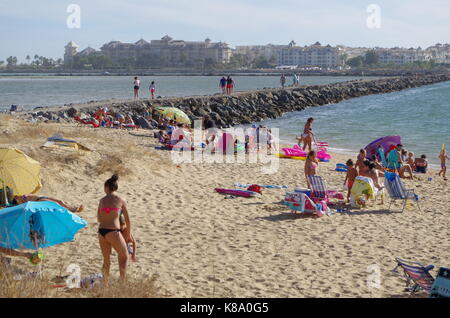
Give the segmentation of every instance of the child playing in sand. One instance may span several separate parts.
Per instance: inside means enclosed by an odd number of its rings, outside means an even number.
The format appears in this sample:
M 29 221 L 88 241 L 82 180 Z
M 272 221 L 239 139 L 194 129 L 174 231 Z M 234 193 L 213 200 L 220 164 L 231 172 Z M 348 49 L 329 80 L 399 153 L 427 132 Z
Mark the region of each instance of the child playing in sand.
M 133 262 L 136 262 L 136 242 L 131 232 L 130 233 L 127 227 L 124 217 L 122 213 L 119 218 L 120 226 L 120 231 L 126 238 L 129 234 L 130 240 L 131 241 L 127 241 L 127 243 L 128 251 L 130 255 Z
M 442 174 L 444 180 L 447 181 L 446 174 L 446 160 L 449 159 L 450 159 L 447 155 L 445 148 L 443 148 L 440 153 L 439 156 L 439 158 L 441 162 L 441 169 L 439 173 L 437 174 L 440 176 Z
M 420 158 L 415 158 L 414 167 L 415 165 L 415 171 L 421 173 L 426 173 L 427 171 L 428 163 L 426 159 L 426 155 L 424 154 L 422 154 Z
M 349 203 L 350 201 L 351 189 L 356 178 L 358 174 L 357 170 L 354 166 L 354 164 L 352 160 L 350 159 L 346 162 L 347 168 L 347 172 L 344 184 L 347 184 L 348 189 L 347 200 Z
M 409 166 L 410 165 L 411 168 L 414 172 L 416 169 L 415 164 L 415 160 L 414 153 L 412 152 L 408 152 L 406 160 L 406 162 Z

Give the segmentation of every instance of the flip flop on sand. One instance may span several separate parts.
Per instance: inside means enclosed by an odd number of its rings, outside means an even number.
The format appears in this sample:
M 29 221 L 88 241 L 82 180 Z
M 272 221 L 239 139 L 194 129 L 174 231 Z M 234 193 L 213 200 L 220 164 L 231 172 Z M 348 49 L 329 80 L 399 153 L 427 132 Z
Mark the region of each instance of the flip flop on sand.
M 43 252 L 39 251 L 35 253 L 29 258 L 30 263 L 34 265 L 36 265 L 40 263 L 44 258 L 44 256 Z

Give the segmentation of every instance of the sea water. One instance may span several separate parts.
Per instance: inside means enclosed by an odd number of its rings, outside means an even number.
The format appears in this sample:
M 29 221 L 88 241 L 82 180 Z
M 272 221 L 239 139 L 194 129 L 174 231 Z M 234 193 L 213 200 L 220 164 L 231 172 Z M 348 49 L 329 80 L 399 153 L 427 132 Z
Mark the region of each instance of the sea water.
M 85 103 L 91 101 L 114 99 L 119 100 L 133 99 L 133 85 L 134 78 L 129 76 L 0 76 L 0 110 L 9 110 L 11 105 L 18 105 L 26 109 L 42 106 L 60 106 L 71 103 Z M 140 98 L 149 98 L 149 86 L 151 81 L 155 81 L 156 89 L 156 96 L 166 97 L 171 96 L 176 97 L 198 95 L 210 95 L 221 93 L 219 82 L 221 77 L 213 76 L 145 76 L 139 77 L 141 81 Z M 280 87 L 280 76 L 233 76 L 235 83 L 235 91 L 246 91 L 258 89 Z M 318 85 L 359 79 L 362 77 L 349 77 L 339 76 L 335 77 L 325 76 L 305 76 L 300 79 L 300 85 Z M 292 80 L 288 76 L 286 84 L 291 84 Z
M 414 152 L 416 157 L 425 154 L 431 163 L 438 163 L 437 157 L 443 143 L 450 149 L 450 81 L 391 93 L 365 96 L 351 99 L 335 104 L 331 104 L 318 107 L 311 107 L 299 112 L 288 113 L 277 119 L 264 121 L 260 124 L 280 128 L 280 138 L 283 143 L 296 143 L 295 137 L 301 134 L 307 117 L 315 117 L 313 128 L 319 141 L 329 141 L 331 150 L 349 154 L 352 159 L 356 152 L 377 138 L 389 135 L 400 135 L 405 148 Z M 8 109 L 12 103 L 29 109 L 38 106 L 50 106 L 86 102 L 91 100 L 118 99 L 128 99 L 132 97 L 133 78 L 124 76 L 13 76 L 0 77 L 0 110 Z M 141 95 L 146 97 L 148 84 L 154 79 L 157 86 L 157 95 L 167 96 L 211 95 L 219 92 L 219 78 L 214 76 L 151 76 L 140 77 L 142 84 Z M 234 76 L 236 90 L 243 91 L 269 87 L 279 87 L 279 76 Z M 301 85 L 315 85 L 360 79 L 356 77 L 342 77 L 313 76 L 301 78 Z
M 329 142 L 331 150 L 352 155 L 348 158 L 354 158 L 359 150 L 374 140 L 384 136 L 393 135 L 400 135 L 402 143 L 407 150 L 414 152 L 416 158 L 425 153 L 430 163 L 438 164 L 438 157 L 442 144 L 446 144 L 450 150 L 450 81 L 441 83 L 384 94 L 370 95 L 351 99 L 335 104 L 331 104 L 318 107 L 311 107 L 299 112 L 288 113 L 277 119 L 260 122 L 264 125 L 279 128 L 281 142 L 292 144 L 296 142 L 295 137 L 301 134 L 307 118 L 314 117 L 313 131 L 315 132 L 317 141 L 325 141 Z

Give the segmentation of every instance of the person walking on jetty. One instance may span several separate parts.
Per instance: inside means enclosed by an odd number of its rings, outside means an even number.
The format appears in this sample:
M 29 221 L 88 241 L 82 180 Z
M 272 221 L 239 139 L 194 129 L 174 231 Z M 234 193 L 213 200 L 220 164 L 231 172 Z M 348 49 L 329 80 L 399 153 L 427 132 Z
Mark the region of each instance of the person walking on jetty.
M 219 86 L 221 88 L 222 92 L 222 94 L 226 94 L 227 83 L 227 79 L 223 76 L 220 81 Z
M 439 157 L 441 165 L 441 169 L 439 173 L 437 174 L 440 176 L 442 174 L 444 180 L 447 181 L 446 174 L 446 160 L 450 159 L 447 155 L 445 148 L 446 147 L 442 147 L 442 149 L 439 155 Z
M 228 95 L 231 95 L 233 92 L 234 86 L 234 82 L 232 78 L 230 77 L 232 76 L 228 76 L 227 80 L 227 84 L 226 89 Z
M 282 88 L 285 88 L 286 78 L 284 74 L 282 74 L 280 80 L 280 81 Z
M 98 235 L 99 239 L 99 243 L 103 257 L 103 263 L 102 270 L 105 283 L 108 284 L 110 268 L 110 260 L 112 249 L 117 252 L 121 282 L 126 282 L 126 274 L 129 256 L 129 252 L 127 244 L 134 241 L 131 232 L 131 226 L 126 201 L 117 195 L 116 192 L 118 189 L 118 182 L 119 176 L 114 175 L 104 183 L 104 190 L 107 195 L 100 200 L 97 213 L 97 217 L 99 225 Z M 120 217 L 123 214 L 127 230 L 122 232 L 121 231 Z
M 295 73 L 293 75 L 293 86 L 295 87 L 299 86 L 299 75 Z
M 134 83 L 133 81 L 134 87 L 134 97 L 135 99 L 139 98 L 139 91 L 141 82 L 140 81 L 138 78 L 139 77 L 134 77 Z
M 154 99 L 155 98 L 156 86 L 154 81 L 152 81 L 149 87 L 150 95 L 151 95 L 151 99 Z

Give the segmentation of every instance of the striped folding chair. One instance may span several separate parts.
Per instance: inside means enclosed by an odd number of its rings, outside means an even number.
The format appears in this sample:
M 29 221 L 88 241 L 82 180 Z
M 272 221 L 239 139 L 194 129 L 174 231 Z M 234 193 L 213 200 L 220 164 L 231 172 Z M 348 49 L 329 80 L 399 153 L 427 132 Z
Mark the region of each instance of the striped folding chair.
M 421 211 L 419 203 L 419 196 L 415 193 L 414 189 L 406 189 L 401 181 L 400 177 L 397 173 L 389 172 L 385 172 L 385 187 L 391 199 L 390 204 L 388 209 L 390 210 L 392 203 L 397 200 L 403 200 L 403 206 L 402 213 L 406 206 L 408 200 L 412 200 L 416 202 L 418 207 L 419 211 Z
M 435 267 L 433 265 L 425 266 L 420 263 L 416 262 L 403 260 L 397 257 L 396 260 L 397 265 L 392 271 L 393 273 L 407 279 L 406 280 L 406 291 L 413 293 L 423 290 L 427 292 L 430 292 L 435 279 L 433 277 L 429 272 Z M 398 270 L 399 268 L 403 269 L 403 273 L 399 273 Z
M 319 141 L 315 142 L 317 152 L 318 151 L 327 151 L 328 146 L 329 148 L 329 143 L 327 142 L 322 142 Z
M 315 175 L 311 175 L 309 176 L 308 177 L 309 185 L 311 189 L 311 199 L 315 202 L 316 202 L 324 200 L 327 204 L 329 201 L 329 197 L 328 195 L 326 181 L 320 176 Z

